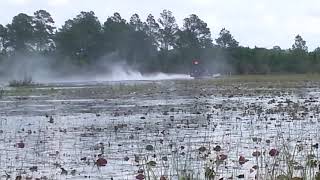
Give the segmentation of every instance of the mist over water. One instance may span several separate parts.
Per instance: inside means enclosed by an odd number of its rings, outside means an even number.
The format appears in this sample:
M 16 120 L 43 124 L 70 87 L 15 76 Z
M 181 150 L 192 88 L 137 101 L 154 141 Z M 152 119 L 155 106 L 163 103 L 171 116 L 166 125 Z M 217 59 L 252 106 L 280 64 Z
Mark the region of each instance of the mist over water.
M 36 76 L 33 78 L 35 82 L 44 83 L 65 83 L 78 82 L 76 83 L 83 82 L 97 82 L 118 81 L 155 81 L 164 80 L 185 79 L 192 79 L 189 75 L 185 74 L 170 74 L 162 73 L 142 74 L 142 73 L 138 71 L 125 69 L 120 67 L 115 67 L 111 72 L 103 74 L 104 73 L 98 73 L 94 74 L 90 73 L 90 75 L 77 75 L 71 76 L 64 78 L 56 78 L 52 77 L 46 78 L 36 77 Z
M 161 80 L 180 79 L 190 79 L 192 78 L 188 75 L 184 74 L 171 74 L 159 73 L 147 74 L 143 74 L 139 72 L 132 69 L 126 69 L 120 66 L 115 66 L 111 71 L 111 73 L 104 76 L 98 76 L 96 80 L 99 81 L 103 81 L 105 80 L 110 81 L 137 80 L 152 80 L 150 81 L 157 80 Z
M 83 69 L 79 70 L 79 68 L 69 64 L 55 66 L 55 60 L 38 57 L 34 57 L 30 58 L 22 57 L 6 62 L 2 62 L 0 70 L 2 75 L 0 78 L 0 84 L 6 84 L 13 80 L 21 81 L 27 78 L 31 78 L 34 83 L 39 83 L 43 84 L 48 83 L 70 83 L 74 82 L 78 83 L 95 82 L 122 81 L 156 81 L 160 80 L 183 79 L 192 79 L 188 74 L 168 74 L 159 72 L 157 73 L 151 73 L 147 74 L 143 73 L 129 65 L 123 60 L 108 56 L 101 59 L 97 60 L 93 66 L 84 67 Z

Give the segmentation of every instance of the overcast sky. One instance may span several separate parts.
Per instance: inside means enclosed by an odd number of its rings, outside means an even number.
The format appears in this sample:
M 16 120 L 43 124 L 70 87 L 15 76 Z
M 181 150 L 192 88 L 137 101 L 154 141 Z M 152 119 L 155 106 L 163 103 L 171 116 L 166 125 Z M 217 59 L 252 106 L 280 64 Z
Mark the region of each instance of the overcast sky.
M 216 39 L 219 32 L 225 26 L 243 46 L 248 46 L 252 47 L 256 46 L 270 48 L 275 45 L 279 45 L 283 48 L 290 48 L 294 42 L 295 35 L 299 34 L 305 39 L 310 50 L 320 46 L 320 0 L 0 0 L 0 24 L 6 24 L 11 22 L 12 17 L 22 12 L 30 15 L 37 10 L 42 9 L 46 10 L 51 13 L 59 28 L 66 20 L 74 17 L 81 11 L 94 11 L 102 23 L 115 12 L 119 12 L 127 21 L 133 13 L 138 13 L 144 21 L 150 12 L 157 18 L 163 9 L 167 9 L 172 11 L 178 22 L 180 27 L 184 18 L 191 14 L 196 14 L 208 24 L 212 33 L 213 39 Z

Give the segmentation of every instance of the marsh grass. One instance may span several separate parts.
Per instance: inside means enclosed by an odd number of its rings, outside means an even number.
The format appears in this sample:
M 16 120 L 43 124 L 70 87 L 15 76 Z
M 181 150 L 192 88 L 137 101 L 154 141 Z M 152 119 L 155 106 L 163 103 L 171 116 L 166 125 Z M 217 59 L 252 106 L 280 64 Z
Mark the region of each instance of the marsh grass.
M 293 74 L 291 75 L 243 75 L 223 76 L 211 79 L 197 80 L 189 81 L 191 80 L 180 80 L 174 81 L 178 84 L 182 84 L 188 88 L 207 87 L 218 86 L 222 87 L 231 88 L 236 85 L 239 87 L 246 87 L 262 89 L 268 90 L 266 89 L 272 90 L 276 88 L 301 88 L 314 87 L 318 87 L 320 83 L 320 74 Z
M 227 76 L 223 76 L 215 79 L 220 80 L 226 80 L 240 82 L 266 82 L 264 81 L 274 82 L 285 81 L 283 82 L 294 81 L 320 81 L 320 74 L 276 74 L 272 75 L 241 75 Z

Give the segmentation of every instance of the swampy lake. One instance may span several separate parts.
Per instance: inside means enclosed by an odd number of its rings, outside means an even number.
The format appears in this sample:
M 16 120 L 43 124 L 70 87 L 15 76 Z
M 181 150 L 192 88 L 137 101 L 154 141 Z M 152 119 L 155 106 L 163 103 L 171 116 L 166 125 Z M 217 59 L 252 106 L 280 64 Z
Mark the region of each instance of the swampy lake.
M 0 179 L 105 179 L 121 180 L 148 179 L 152 180 L 223 179 L 319 179 L 319 159 L 320 121 L 319 113 L 320 77 L 296 76 L 253 76 L 251 77 L 224 77 L 207 80 L 179 80 L 67 83 L 44 84 L 28 87 L 2 87 L 0 103 Z

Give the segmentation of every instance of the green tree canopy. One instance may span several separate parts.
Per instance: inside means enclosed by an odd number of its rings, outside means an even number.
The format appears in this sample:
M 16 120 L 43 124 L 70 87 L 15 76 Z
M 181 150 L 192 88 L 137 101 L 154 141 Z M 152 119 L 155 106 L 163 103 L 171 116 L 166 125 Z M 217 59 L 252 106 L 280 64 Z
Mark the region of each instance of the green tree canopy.
M 161 48 L 165 50 L 166 51 L 175 46 L 177 38 L 177 33 L 179 29 L 177 24 L 176 21 L 176 20 L 171 11 L 167 10 L 162 10 L 164 11 L 160 14 L 160 19 L 159 17 L 158 21 L 160 25 L 160 42 Z
M 130 21 L 130 26 L 136 31 L 143 31 L 144 29 L 143 24 L 138 14 L 135 14 L 131 16 Z
M 33 21 L 34 25 L 34 39 L 37 51 L 41 52 L 44 51 L 51 51 L 53 50 L 55 46 L 53 38 L 54 38 L 54 29 L 55 31 L 54 23 L 55 23 L 50 13 L 44 10 L 39 10 L 34 13 Z
M 148 36 L 151 40 L 154 46 L 157 46 L 155 47 L 159 48 L 160 42 L 160 27 L 159 25 L 152 14 L 149 14 L 145 23 L 144 22 L 145 30 L 145 31 Z
M 8 37 L 10 45 L 11 48 L 18 52 L 21 52 L 32 51 L 33 47 L 32 45 L 34 34 L 33 20 L 32 16 L 22 13 L 19 14 L 13 18 L 12 23 L 7 25 L 8 33 Z
M 320 47 L 317 47 L 313 52 L 320 55 Z
M 82 12 L 78 15 L 74 19 L 66 21 L 65 23 L 59 31 L 56 36 L 56 42 L 58 52 L 65 56 L 70 57 L 76 59 L 78 63 L 82 64 L 84 63 L 88 63 L 101 55 L 102 32 L 102 28 L 100 23 L 94 13 L 95 12 L 89 11 L 91 12 Z
M 104 48 L 105 52 L 113 52 L 117 51 L 121 54 L 122 53 L 126 54 L 125 53 L 127 45 L 127 41 L 129 36 L 130 30 L 130 25 L 126 23 L 126 20 L 122 18 L 120 14 L 118 13 L 114 13 L 114 15 L 108 18 L 106 22 L 105 22 L 103 26 L 104 42 Z
M 296 37 L 291 49 L 281 49 L 280 45 L 269 49 L 256 47 L 255 48 L 241 47 L 229 31 L 223 28 L 215 39 L 217 45 L 213 46 L 211 32 L 207 24 L 194 13 L 183 20 L 183 25 L 180 29 L 172 12 L 168 10 L 164 10 L 157 19 L 150 13 L 145 21 L 141 20 L 138 14 L 133 14 L 128 22 L 117 12 L 107 18 L 105 22 L 101 24 L 94 12 L 81 12 L 75 18 L 67 20 L 61 28 L 56 29 L 50 13 L 44 10 L 38 10 L 31 16 L 21 13 L 14 17 L 8 25 L 0 25 L 0 60 L 15 65 L 17 61 L 23 60 L 24 56 L 35 56 L 48 60 L 49 64 L 54 64 L 55 68 L 65 72 L 69 72 L 69 64 L 75 71 L 84 72 L 90 69 L 94 71 L 107 71 L 106 65 L 101 67 L 101 63 L 108 65 L 113 62 L 123 62 L 143 72 L 157 72 L 188 73 L 193 58 L 199 58 L 203 66 L 217 73 L 230 72 L 241 74 L 293 73 L 320 72 L 320 48 L 316 48 L 313 52 L 308 52 L 307 42 L 298 34 Z
M 306 45 L 306 41 L 299 35 L 298 34 L 295 38 L 295 42 L 292 46 L 292 50 L 295 52 L 300 53 L 298 52 L 304 53 L 308 52 L 308 47 Z
M 8 29 L 2 25 L 0 23 L 0 53 L 3 54 L 7 54 L 8 42 L 9 44 L 8 39 Z
M 229 31 L 224 28 L 220 31 L 219 36 L 216 40 L 218 46 L 224 48 L 234 48 L 239 46 L 239 44 L 234 38 L 231 34 L 230 31 Z
M 182 31 L 179 32 L 179 36 L 178 47 L 183 48 L 208 48 L 212 47 L 212 41 L 210 29 L 208 28 L 207 24 L 196 15 L 192 14 L 189 18 L 185 18 Z

